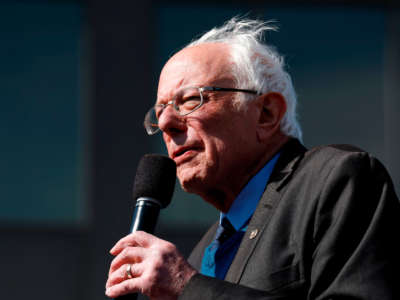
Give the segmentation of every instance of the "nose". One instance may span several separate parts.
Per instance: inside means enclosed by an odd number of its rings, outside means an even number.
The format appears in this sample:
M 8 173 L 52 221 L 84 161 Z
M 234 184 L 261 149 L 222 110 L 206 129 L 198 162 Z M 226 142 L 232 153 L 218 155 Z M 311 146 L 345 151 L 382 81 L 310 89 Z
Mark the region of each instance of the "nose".
M 173 105 L 168 105 L 164 110 L 159 118 L 158 122 L 158 126 L 162 132 L 163 132 L 169 135 L 177 134 L 186 130 L 186 125 L 184 119 L 184 117 L 179 115 L 177 111 L 171 106 Z

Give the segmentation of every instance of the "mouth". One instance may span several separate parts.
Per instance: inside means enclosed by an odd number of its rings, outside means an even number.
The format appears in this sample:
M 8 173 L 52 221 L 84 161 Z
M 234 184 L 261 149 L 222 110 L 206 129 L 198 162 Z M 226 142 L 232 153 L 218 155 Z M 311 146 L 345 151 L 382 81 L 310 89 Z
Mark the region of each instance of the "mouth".
M 182 147 L 175 150 L 172 154 L 171 158 L 175 160 L 177 162 L 175 163 L 181 162 L 187 158 L 188 158 L 193 154 L 198 151 L 202 149 L 199 147 L 187 146 L 189 147 Z

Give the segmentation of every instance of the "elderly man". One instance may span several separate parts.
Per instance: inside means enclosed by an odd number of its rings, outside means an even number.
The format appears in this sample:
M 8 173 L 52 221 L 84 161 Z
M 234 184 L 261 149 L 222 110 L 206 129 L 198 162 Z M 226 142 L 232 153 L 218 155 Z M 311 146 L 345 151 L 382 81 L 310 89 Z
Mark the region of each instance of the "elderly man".
M 173 244 L 143 232 L 135 232 L 123 238 L 110 250 L 116 256 L 111 265 L 106 288 L 106 296 L 113 297 L 139 292 L 155 299 L 266 299 L 400 299 L 396 272 L 399 268 L 400 248 L 390 233 L 400 228 L 400 206 L 389 177 L 382 165 L 367 153 L 354 147 L 343 145 L 324 146 L 308 150 L 300 143 L 301 131 L 296 119 L 296 96 L 289 76 L 284 70 L 282 60 L 276 52 L 260 41 L 264 31 L 274 29 L 264 22 L 232 19 L 223 26 L 212 30 L 174 55 L 164 67 L 160 76 L 157 102 L 145 117 L 145 127 L 149 134 L 161 131 L 170 157 L 176 162 L 178 178 L 184 190 L 199 195 L 221 212 L 220 220 L 208 231 L 186 261 Z

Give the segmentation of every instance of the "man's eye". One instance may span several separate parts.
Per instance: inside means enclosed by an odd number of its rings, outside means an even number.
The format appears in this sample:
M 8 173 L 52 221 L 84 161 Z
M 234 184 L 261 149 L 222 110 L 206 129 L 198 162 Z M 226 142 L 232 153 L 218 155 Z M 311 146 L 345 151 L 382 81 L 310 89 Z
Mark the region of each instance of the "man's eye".
M 192 96 L 192 97 L 185 99 L 182 100 L 180 104 L 180 107 L 186 110 L 193 109 L 200 104 L 201 100 L 202 99 L 198 96 Z

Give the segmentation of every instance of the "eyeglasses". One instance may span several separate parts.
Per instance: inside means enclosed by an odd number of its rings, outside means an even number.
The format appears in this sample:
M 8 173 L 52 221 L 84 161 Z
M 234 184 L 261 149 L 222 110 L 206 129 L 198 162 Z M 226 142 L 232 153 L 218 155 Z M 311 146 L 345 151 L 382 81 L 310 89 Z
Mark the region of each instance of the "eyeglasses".
M 230 88 L 214 87 L 208 86 L 203 87 L 187 87 L 180 90 L 171 100 L 164 104 L 157 104 L 150 109 L 145 116 L 144 122 L 144 126 L 148 135 L 152 135 L 156 133 L 160 130 L 158 125 L 158 121 L 162 113 L 168 105 L 172 105 L 173 108 L 177 111 L 180 116 L 184 116 L 189 114 L 197 110 L 203 105 L 204 101 L 203 92 L 205 91 L 222 92 L 241 92 L 253 94 L 258 95 L 262 94 L 258 92 L 253 90 Z

